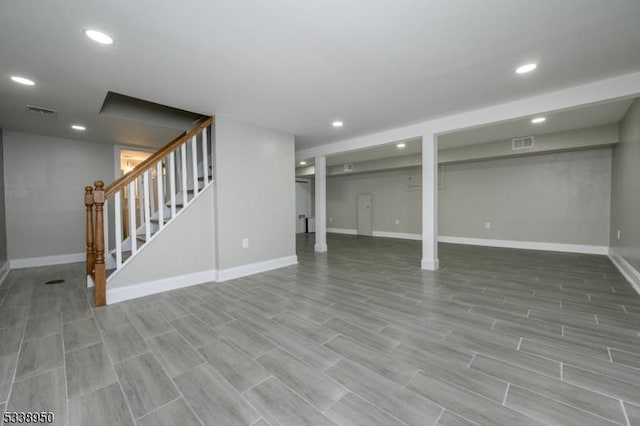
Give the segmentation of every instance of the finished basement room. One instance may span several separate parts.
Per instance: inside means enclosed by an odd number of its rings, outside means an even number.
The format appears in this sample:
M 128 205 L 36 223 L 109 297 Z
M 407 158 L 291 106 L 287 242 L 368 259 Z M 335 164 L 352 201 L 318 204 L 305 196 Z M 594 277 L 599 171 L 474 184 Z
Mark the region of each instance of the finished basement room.
M 201 0 L 19 1 L 0 1 L 0 426 L 22 423 L 74 426 L 389 426 L 640 425 L 640 24 L 640 0 L 259 1 Z

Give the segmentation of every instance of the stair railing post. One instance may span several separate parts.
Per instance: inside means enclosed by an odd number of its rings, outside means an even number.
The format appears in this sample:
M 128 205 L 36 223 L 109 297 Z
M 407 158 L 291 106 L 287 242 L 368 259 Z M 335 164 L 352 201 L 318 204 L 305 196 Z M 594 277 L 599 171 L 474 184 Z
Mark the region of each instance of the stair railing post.
M 106 274 L 104 252 L 104 224 L 103 209 L 105 200 L 104 193 L 104 182 L 99 180 L 95 182 L 94 199 L 96 215 L 95 224 L 95 263 L 94 267 L 95 271 L 94 275 L 95 285 L 95 303 L 96 307 L 106 305 Z
M 86 221 L 86 274 L 88 275 L 92 273 L 94 269 L 95 258 L 94 245 L 94 228 L 93 215 L 94 201 L 93 188 L 90 186 L 86 186 L 85 191 Z

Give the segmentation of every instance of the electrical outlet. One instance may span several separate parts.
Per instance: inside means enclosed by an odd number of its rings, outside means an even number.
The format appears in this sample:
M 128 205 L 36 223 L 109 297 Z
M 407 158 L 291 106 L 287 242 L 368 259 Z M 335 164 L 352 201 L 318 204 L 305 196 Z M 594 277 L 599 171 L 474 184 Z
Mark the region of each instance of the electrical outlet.
M 332 222 L 333 221 L 333 217 L 329 217 L 329 222 Z
M 619 230 L 617 230 L 617 240 L 620 240 L 621 238 L 621 231 Z
M 485 222 L 485 229 L 487 230 L 491 229 L 491 222 Z
M 396 225 L 399 225 L 400 223 L 399 219 L 396 219 L 395 222 Z
M 246 249 L 247 248 L 249 247 L 249 239 L 247 238 L 243 238 L 242 241 L 242 248 Z

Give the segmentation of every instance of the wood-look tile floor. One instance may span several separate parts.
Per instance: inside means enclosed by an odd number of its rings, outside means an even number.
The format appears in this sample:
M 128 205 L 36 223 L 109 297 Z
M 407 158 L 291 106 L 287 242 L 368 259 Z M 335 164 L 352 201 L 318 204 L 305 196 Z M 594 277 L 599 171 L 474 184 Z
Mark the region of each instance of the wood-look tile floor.
M 299 235 L 298 242 L 299 265 L 227 282 L 205 284 L 95 309 L 85 288 L 82 264 L 12 271 L 0 290 L 0 411 L 54 411 L 57 424 L 82 425 L 331 425 L 389 425 L 640 424 L 640 299 L 606 257 L 440 244 L 441 270 L 435 273 L 419 270 L 420 241 L 329 235 L 329 254 L 313 253 L 313 235 Z M 64 285 L 44 285 L 46 279 L 64 278 Z

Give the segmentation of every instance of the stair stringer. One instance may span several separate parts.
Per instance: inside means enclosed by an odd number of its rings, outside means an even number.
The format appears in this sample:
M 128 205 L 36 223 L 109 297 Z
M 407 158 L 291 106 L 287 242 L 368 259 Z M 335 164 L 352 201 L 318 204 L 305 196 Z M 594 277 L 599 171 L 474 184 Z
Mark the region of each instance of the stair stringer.
M 216 280 L 217 274 L 215 267 L 216 250 L 215 243 L 215 200 L 213 183 L 208 183 L 193 199 L 187 206 L 179 211 L 174 218 L 152 236 L 150 240 L 143 246 L 116 271 L 107 278 L 107 304 L 178 288 Z

